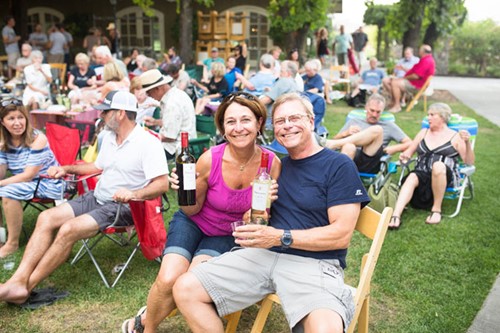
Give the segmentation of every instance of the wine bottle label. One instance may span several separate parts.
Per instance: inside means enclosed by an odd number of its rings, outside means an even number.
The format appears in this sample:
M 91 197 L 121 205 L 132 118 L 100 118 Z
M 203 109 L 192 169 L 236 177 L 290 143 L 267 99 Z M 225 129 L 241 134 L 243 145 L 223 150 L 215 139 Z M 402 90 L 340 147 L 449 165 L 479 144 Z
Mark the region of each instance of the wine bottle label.
M 262 211 L 266 209 L 268 200 L 268 195 L 270 186 L 269 182 L 261 183 L 258 182 L 254 182 L 253 186 L 252 195 L 252 209 L 257 210 L 262 210 Z
M 196 174 L 195 163 L 189 163 L 181 165 L 183 166 L 183 184 L 184 190 L 195 190 L 196 188 Z

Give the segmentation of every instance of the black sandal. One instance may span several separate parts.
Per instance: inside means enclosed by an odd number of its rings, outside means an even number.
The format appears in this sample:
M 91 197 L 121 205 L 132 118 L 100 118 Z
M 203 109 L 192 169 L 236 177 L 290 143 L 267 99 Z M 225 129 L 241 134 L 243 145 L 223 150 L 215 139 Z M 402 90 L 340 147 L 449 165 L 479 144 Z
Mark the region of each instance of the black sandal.
M 430 211 L 432 212 L 428 215 L 425 223 L 428 224 L 437 224 L 441 223 L 442 219 L 442 216 L 441 211 Z M 430 218 L 432 218 L 434 214 L 438 214 L 440 217 L 440 221 L 436 223 L 434 223 L 428 222 Z
M 390 223 L 393 222 L 399 221 L 399 222 L 398 226 L 389 226 L 388 230 L 398 230 L 402 224 L 402 221 L 400 217 L 396 216 L 391 216 Z

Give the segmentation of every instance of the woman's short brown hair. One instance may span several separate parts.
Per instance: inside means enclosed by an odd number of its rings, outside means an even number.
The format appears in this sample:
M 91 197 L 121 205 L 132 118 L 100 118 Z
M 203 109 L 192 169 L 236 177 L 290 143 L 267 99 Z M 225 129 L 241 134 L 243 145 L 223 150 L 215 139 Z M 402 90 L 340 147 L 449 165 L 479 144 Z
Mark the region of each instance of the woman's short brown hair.
M 16 111 L 20 111 L 26 120 L 26 127 L 24 132 L 21 138 L 21 145 L 26 147 L 31 145 L 34 141 L 35 137 L 33 133 L 33 129 L 30 122 L 27 109 L 23 106 L 21 101 L 16 99 L 12 99 L 10 104 L 8 100 L 3 101 L 0 110 L 0 120 L 2 120 L 11 112 Z M 11 141 L 11 135 L 9 131 L 2 125 L 0 127 L 0 150 L 4 152 L 8 150 L 8 146 Z
M 215 123 L 221 135 L 225 135 L 224 123 L 224 119 L 225 113 L 228 107 L 233 103 L 237 103 L 250 109 L 257 119 L 257 120 L 262 119 L 262 123 L 259 129 L 262 133 L 263 132 L 267 117 L 267 112 L 266 108 L 259 99 L 255 96 L 249 93 L 243 92 L 236 92 L 228 95 L 224 99 L 218 108 L 214 118 Z

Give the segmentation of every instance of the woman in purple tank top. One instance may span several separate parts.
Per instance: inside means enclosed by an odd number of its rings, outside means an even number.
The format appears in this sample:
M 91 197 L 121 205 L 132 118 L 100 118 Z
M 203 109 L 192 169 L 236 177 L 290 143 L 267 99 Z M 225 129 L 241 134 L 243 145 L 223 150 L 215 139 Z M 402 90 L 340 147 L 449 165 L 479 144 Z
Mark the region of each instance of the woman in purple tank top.
M 214 147 L 202 154 L 196 164 L 197 177 L 196 184 L 196 204 L 192 206 L 182 206 L 174 215 L 169 227 L 166 245 L 160 271 L 149 292 L 147 304 L 147 317 L 144 307 L 134 319 L 127 319 L 122 326 L 122 332 L 137 332 L 145 326 L 154 331 L 175 307 L 172 292 L 173 285 L 179 276 L 195 265 L 228 251 L 235 245 L 230 223 L 242 219 L 244 214 L 251 208 L 251 183 L 259 170 L 262 152 L 267 151 L 270 155 L 268 169 L 274 181 L 278 178 L 281 167 L 279 159 L 271 152 L 257 145 L 256 140 L 266 121 L 266 108 L 256 97 L 248 93 L 238 92 L 229 95 L 223 100 L 216 113 L 214 119 L 216 126 L 227 142 Z M 172 171 L 170 179 L 173 189 L 177 189 L 177 175 Z

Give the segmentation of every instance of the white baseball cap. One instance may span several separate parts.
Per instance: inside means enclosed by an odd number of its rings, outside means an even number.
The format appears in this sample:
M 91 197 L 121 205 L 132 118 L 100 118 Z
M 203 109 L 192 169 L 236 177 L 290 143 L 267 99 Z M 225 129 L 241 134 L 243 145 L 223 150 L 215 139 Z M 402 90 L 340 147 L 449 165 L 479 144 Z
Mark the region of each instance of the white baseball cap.
M 104 111 L 111 110 L 122 110 L 134 112 L 138 112 L 138 106 L 137 108 L 138 103 L 136 97 L 132 94 L 126 91 L 120 91 L 116 90 L 108 93 L 101 104 L 94 106 L 95 109 Z

